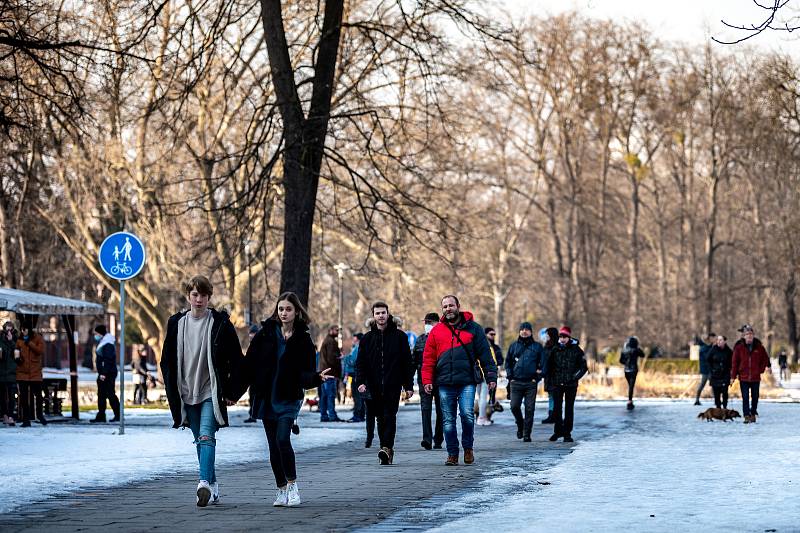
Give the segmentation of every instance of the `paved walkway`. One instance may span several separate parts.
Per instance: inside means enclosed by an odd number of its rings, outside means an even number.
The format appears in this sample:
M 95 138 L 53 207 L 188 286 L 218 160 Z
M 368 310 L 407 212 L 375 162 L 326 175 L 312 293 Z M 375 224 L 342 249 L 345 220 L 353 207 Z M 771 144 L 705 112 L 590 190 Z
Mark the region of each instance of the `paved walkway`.
M 177 475 L 111 489 L 90 490 L 29 505 L 16 512 L 0 516 L 0 531 L 8 533 L 19 531 L 187 531 L 259 531 L 279 529 L 285 531 L 349 531 L 363 529 L 374 531 L 422 530 L 448 521 L 440 511 L 442 503 L 463 495 L 492 475 L 509 475 L 509 467 L 534 472 L 557 463 L 574 445 L 546 442 L 552 427 L 539 424 L 542 408 L 538 408 L 533 444 L 516 440 L 510 412 L 498 413 L 496 425 L 476 428 L 476 464 L 448 467 L 443 464 L 446 454 L 443 450 L 426 451 L 420 448 L 419 407 L 415 404 L 401 408 L 394 465 L 381 467 L 376 461 L 377 448 L 364 449 L 362 440 L 298 453 L 299 487 L 304 503 L 297 508 L 273 508 L 274 482 L 267 461 L 220 468 L 221 505 L 199 509 L 195 505 L 196 476 Z M 578 440 L 598 438 L 611 431 L 592 421 L 591 408 L 578 408 L 574 435 Z

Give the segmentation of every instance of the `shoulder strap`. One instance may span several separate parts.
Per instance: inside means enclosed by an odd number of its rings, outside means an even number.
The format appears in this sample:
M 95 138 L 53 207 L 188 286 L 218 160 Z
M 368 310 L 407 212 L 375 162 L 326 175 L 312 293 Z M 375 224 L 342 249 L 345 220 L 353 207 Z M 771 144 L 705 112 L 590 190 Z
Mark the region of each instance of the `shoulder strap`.
M 455 328 L 447 322 L 447 326 L 455 337 L 458 342 L 459 342 L 466 352 L 470 361 L 473 366 L 476 364 L 475 358 L 470 350 L 465 343 L 461 340 L 459 335 Z

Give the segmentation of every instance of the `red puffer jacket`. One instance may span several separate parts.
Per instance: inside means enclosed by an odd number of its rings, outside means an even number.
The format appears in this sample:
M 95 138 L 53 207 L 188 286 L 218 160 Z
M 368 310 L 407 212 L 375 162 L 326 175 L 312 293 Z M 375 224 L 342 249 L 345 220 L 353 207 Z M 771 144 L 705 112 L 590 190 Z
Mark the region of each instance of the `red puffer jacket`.
M 478 366 L 487 383 L 497 382 L 497 367 L 491 352 L 488 340 L 482 327 L 474 321 L 472 313 L 464 310 L 460 323 L 451 327 L 443 316 L 428 335 L 423 353 L 423 358 L 421 372 L 423 385 L 429 384 L 461 386 L 478 383 L 474 366 Z
M 731 380 L 738 378 L 744 382 L 758 382 L 761 380 L 760 376 L 770 364 L 769 357 L 760 340 L 754 339 L 750 349 L 749 350 L 743 339 L 740 339 L 734 346 L 731 371 Z

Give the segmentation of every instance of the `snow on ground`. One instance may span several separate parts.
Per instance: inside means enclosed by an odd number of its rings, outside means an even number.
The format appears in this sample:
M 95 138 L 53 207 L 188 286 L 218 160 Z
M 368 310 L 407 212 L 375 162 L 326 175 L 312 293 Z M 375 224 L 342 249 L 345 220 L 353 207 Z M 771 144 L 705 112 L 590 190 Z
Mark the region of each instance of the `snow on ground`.
M 170 429 L 172 422 L 168 410 L 133 409 L 127 408 L 125 435 L 118 435 L 118 425 L 50 424 L 45 427 L 35 424 L 30 428 L 1 428 L 0 433 L 4 459 L 3 482 L 0 486 L 0 513 L 7 512 L 21 505 L 81 489 L 112 486 L 130 482 L 136 482 L 162 475 L 197 471 L 197 455 L 190 430 Z M 221 466 L 258 460 L 266 461 L 268 454 L 262 424 L 241 424 L 247 409 L 233 409 L 234 426 L 222 429 L 217 434 L 216 465 Z M 303 427 L 305 421 L 318 420 L 318 414 L 304 411 L 300 418 L 301 434 L 292 437 L 295 450 L 300 451 L 317 446 L 336 444 L 352 440 L 359 436 L 361 427 L 341 424 L 330 428 Z M 225 480 L 224 469 L 218 470 L 221 485 Z
M 536 472 L 507 465 L 498 472 L 505 473 L 487 480 L 481 493 L 467 494 L 439 511 L 446 516 L 463 516 L 459 520 L 447 522 L 434 531 L 484 532 L 487 526 L 504 531 L 640 531 L 673 533 L 677 531 L 800 531 L 800 439 L 797 428 L 800 404 L 765 402 L 759 404 L 758 424 L 707 422 L 696 419 L 697 413 L 709 406 L 706 401 L 701 409 L 684 402 L 640 401 L 632 413 L 625 412 L 623 403 L 613 402 L 598 411 L 596 402 L 586 402 L 594 416 L 607 418 L 612 425 L 625 421 L 623 429 L 606 438 L 580 441 L 572 453 L 554 467 Z M 586 406 L 578 404 L 574 437 L 581 440 L 580 419 Z M 741 411 L 741 402 L 735 402 L 730 406 Z M 487 508 L 485 501 L 500 502 Z M 499 501 L 493 497 L 499 494 L 507 495 Z

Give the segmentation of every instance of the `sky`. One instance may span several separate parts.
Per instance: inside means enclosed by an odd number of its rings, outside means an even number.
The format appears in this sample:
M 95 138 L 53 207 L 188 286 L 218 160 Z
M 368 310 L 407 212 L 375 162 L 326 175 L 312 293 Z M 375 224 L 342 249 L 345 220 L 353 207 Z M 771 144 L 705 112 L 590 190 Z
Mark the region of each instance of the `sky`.
M 725 41 L 741 33 L 726 29 L 721 20 L 734 24 L 746 24 L 763 21 L 767 12 L 757 7 L 752 0 L 494 0 L 495 4 L 515 15 L 559 14 L 565 11 L 574 10 L 584 15 L 594 18 L 620 20 L 628 19 L 643 22 L 649 25 L 659 39 L 667 41 L 684 41 L 690 44 L 701 44 L 709 41 L 712 35 Z M 792 33 L 768 30 L 747 41 L 748 46 L 791 54 L 800 59 L 800 30 Z M 800 0 L 791 0 L 785 9 L 787 17 L 790 13 L 790 8 L 800 15 Z M 730 48 L 724 45 L 717 46 Z

